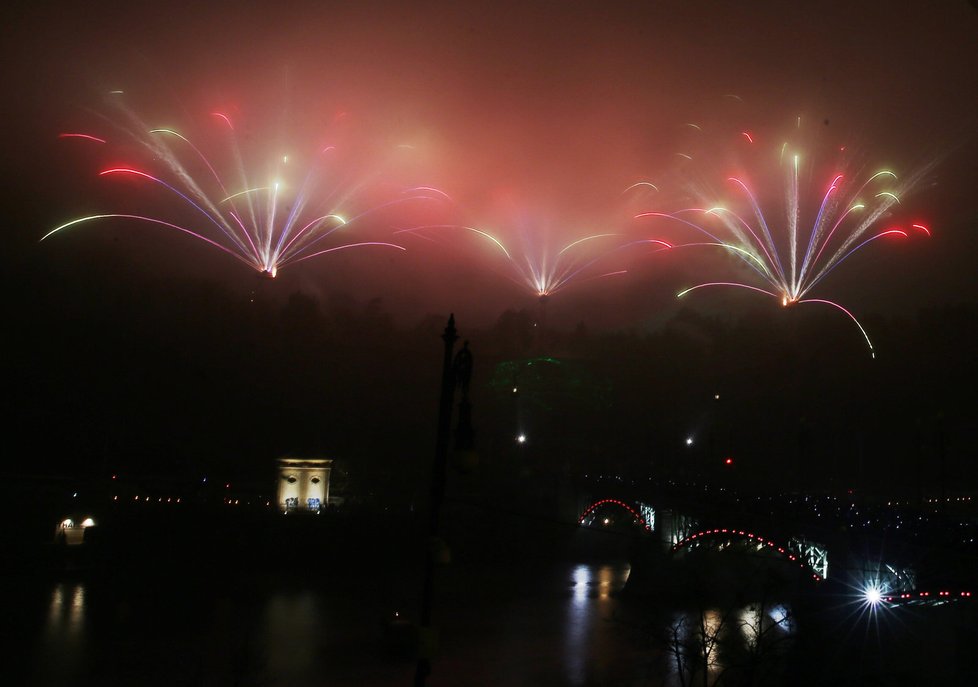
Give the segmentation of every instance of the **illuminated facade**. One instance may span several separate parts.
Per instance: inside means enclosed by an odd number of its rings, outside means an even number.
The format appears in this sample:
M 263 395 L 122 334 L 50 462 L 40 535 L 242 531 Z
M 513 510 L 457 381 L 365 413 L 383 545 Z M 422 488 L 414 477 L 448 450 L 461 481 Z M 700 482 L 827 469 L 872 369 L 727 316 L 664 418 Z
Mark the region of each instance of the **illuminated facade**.
M 332 459 L 314 459 L 285 457 L 278 460 L 278 477 L 277 500 L 279 509 L 284 512 L 304 511 L 309 512 L 319 512 L 329 501 L 329 484 Z
M 84 543 L 85 539 L 85 531 L 90 527 L 94 527 L 95 523 L 94 518 L 87 516 L 80 518 L 76 518 L 68 517 L 61 521 L 56 528 L 55 539 L 57 543 L 68 545 L 78 545 Z

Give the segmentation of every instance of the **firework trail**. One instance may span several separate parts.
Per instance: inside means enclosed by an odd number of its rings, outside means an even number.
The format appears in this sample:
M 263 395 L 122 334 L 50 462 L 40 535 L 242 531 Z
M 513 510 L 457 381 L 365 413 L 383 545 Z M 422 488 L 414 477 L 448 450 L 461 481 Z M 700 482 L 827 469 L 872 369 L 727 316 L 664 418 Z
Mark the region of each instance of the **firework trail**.
M 405 250 L 404 246 L 384 241 L 326 241 L 335 234 L 345 235 L 367 216 L 384 208 L 414 201 L 445 201 L 445 194 L 429 186 L 406 189 L 376 204 L 368 205 L 362 183 L 350 183 L 344 176 L 335 145 L 317 145 L 306 164 L 287 155 L 261 155 L 264 166 L 246 166 L 247 155 L 230 114 L 212 111 L 203 138 L 207 143 L 220 142 L 220 162 L 188 136 L 172 128 L 147 126 L 133 111 L 116 102 L 121 118 L 105 120 L 118 134 L 128 157 L 133 146 L 149 164 L 113 164 L 102 169 L 98 175 L 107 179 L 129 179 L 147 184 L 148 200 L 174 200 L 179 219 L 134 213 L 101 213 L 75 218 L 50 230 L 41 240 L 70 228 L 94 222 L 115 220 L 152 225 L 178 231 L 224 252 L 262 274 L 273 277 L 286 266 L 336 251 L 371 246 Z M 59 138 L 82 145 L 109 146 L 111 136 L 71 132 L 60 134 Z
M 900 225 L 892 223 L 891 216 L 900 205 L 901 198 L 919 179 L 923 172 L 901 182 L 893 171 L 884 169 L 863 177 L 847 172 L 835 172 L 818 189 L 815 203 L 806 211 L 801 154 L 791 151 L 786 143 L 779 149 L 778 159 L 784 178 L 783 204 L 776 215 L 772 213 L 744 175 L 728 176 L 726 181 L 730 189 L 729 202 L 718 204 L 703 193 L 695 193 L 703 202 L 702 207 L 690 207 L 670 212 L 647 211 L 636 214 L 635 219 L 672 223 L 701 235 L 705 241 L 679 244 L 673 247 L 713 247 L 726 251 L 744 263 L 760 282 L 761 286 L 732 281 L 716 281 L 697 284 L 678 293 L 678 298 L 701 288 L 720 286 L 745 289 L 779 299 L 783 306 L 808 303 L 828 305 L 847 315 L 860 330 L 874 358 L 875 354 L 870 337 L 852 312 L 838 303 L 809 295 L 819 284 L 852 255 L 869 244 L 886 237 L 906 238 L 912 233 L 930 236 L 930 231 L 922 222 Z M 753 145 L 754 139 L 748 132 L 742 132 L 746 143 Z
M 505 243 L 498 235 L 475 227 L 456 224 L 440 224 L 401 229 L 394 234 L 404 233 L 426 238 L 430 232 L 442 230 L 474 234 L 490 248 L 491 253 L 505 262 L 507 277 L 542 300 L 547 299 L 576 281 L 580 281 L 624 274 L 624 270 L 595 274 L 596 268 L 606 257 L 622 248 L 641 242 L 620 243 L 620 233 L 600 233 L 583 236 L 567 243 L 553 244 L 546 232 L 522 232 L 518 241 Z

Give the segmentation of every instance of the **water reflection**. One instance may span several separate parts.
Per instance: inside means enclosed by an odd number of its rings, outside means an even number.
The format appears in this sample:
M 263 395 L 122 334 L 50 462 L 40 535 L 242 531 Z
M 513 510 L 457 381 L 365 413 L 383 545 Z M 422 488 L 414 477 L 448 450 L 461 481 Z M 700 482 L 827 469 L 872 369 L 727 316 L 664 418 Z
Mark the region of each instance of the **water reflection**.
M 782 627 L 785 631 L 790 633 L 794 631 L 794 620 L 788 607 L 784 605 L 778 604 L 769 608 L 768 613 L 769 617 L 778 625 Z
M 670 673 L 672 683 L 679 685 L 695 682 L 711 685 L 725 674 L 736 683 L 738 671 L 756 680 L 760 671 L 776 675 L 789 642 L 795 635 L 794 620 L 789 607 L 783 604 L 763 605 L 758 602 L 741 607 L 686 610 L 674 613 L 669 620 L 666 647 L 671 662 Z
M 701 632 L 702 638 L 704 659 L 709 671 L 712 673 L 716 672 L 720 666 L 717 649 L 721 630 L 723 626 L 725 619 L 717 609 L 709 609 L 702 615 L 701 622 Z
M 38 648 L 39 660 L 35 665 L 39 679 L 46 674 L 53 680 L 68 680 L 79 673 L 84 657 L 86 635 L 84 631 L 86 616 L 86 587 L 80 583 L 58 583 L 51 591 L 48 606 L 47 618 Z
M 313 674 L 321 647 L 323 631 L 318 600 L 310 591 L 273 594 L 268 600 L 263 619 L 259 643 L 265 655 L 265 667 L 271 675 L 280 676 L 286 682 Z
M 54 636 L 75 637 L 79 635 L 85 611 L 85 587 L 81 584 L 70 584 L 60 583 L 53 588 L 50 602 L 47 627 L 48 633 Z
M 166 584 L 121 586 L 71 582 L 42 587 L 35 613 L 37 633 L 30 633 L 32 680 L 23 684 L 82 684 L 97 671 L 108 671 L 102 684 L 146 684 L 144 672 L 151 668 L 159 684 L 219 684 L 272 685 L 334 683 L 384 687 L 409 683 L 412 665 L 383 653 L 376 603 L 369 601 L 375 580 L 353 585 L 297 585 L 271 580 L 256 581 L 223 590 L 197 590 L 176 580 Z M 667 609 L 668 599 L 660 599 L 652 610 L 618 596 L 631 573 L 628 564 L 560 564 L 537 569 L 526 566 L 476 571 L 448 570 L 442 580 L 438 620 L 444 639 L 434 666 L 444 684 L 489 685 L 636 685 L 681 683 L 674 654 L 660 640 L 672 631 L 681 654 L 685 683 L 712 684 L 722 673 L 726 682 L 741 665 L 770 655 L 767 643 L 794 633 L 790 608 L 784 605 Z
M 595 651 L 594 635 L 598 624 L 609 620 L 611 613 L 610 604 L 612 593 L 624 587 L 630 571 L 628 565 L 578 565 L 572 569 L 572 594 L 564 630 L 563 659 L 566 675 L 571 685 L 585 684 L 587 680 L 587 667 L 591 656 Z
M 761 634 L 761 628 L 763 616 L 761 609 L 759 605 L 754 605 L 743 608 L 739 615 L 739 624 L 745 644 L 749 649 L 753 649 L 757 647 Z

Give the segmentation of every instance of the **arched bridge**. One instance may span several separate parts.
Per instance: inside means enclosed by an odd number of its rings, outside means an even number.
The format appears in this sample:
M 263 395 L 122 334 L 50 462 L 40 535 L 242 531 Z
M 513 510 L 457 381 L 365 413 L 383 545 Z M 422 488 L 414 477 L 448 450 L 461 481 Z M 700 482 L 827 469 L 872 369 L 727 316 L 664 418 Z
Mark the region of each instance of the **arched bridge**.
M 747 544 L 757 552 L 768 552 L 778 555 L 787 561 L 798 565 L 817 582 L 825 578 L 828 571 L 828 559 L 826 550 L 814 543 L 792 538 L 786 546 L 749 531 L 727 528 L 714 528 L 699 531 L 686 537 L 672 546 L 670 551 L 677 552 L 686 549 L 693 549 L 704 545 L 723 549 L 731 543 L 737 541 Z
M 579 523 L 583 525 L 589 524 L 599 510 L 605 507 L 613 507 L 625 511 L 632 516 L 634 522 L 640 526 L 647 532 L 652 532 L 655 528 L 655 510 L 646 504 L 640 503 L 633 505 L 618 499 L 606 498 L 597 500 L 587 506 L 579 518 Z
M 843 562 L 830 569 L 829 544 L 810 536 L 802 525 L 782 522 L 763 524 L 756 518 L 745 517 L 743 513 L 727 513 L 708 504 L 700 504 L 702 512 L 692 515 L 674 507 L 657 507 L 645 501 L 611 496 L 581 501 L 578 520 L 581 526 L 600 527 L 606 524 L 601 515 L 611 509 L 624 512 L 639 531 L 675 555 L 704 545 L 726 550 L 736 543 L 732 550 L 743 550 L 745 546 L 765 550 L 800 568 L 815 581 L 822 581 L 833 575 L 839 578 L 851 576 L 854 569 L 859 568 L 863 577 L 868 576 L 886 582 L 886 588 L 894 593 L 910 591 L 916 586 L 916 575 L 912 569 L 876 561 L 859 562 L 850 551 L 839 548 L 836 559 Z

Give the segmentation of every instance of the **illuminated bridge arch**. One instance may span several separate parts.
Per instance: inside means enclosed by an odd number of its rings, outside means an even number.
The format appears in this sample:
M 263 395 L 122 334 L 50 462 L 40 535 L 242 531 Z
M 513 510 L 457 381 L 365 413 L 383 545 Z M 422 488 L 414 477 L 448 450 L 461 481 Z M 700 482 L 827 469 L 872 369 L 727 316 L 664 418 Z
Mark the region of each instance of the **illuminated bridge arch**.
M 814 559 L 807 555 L 803 555 L 790 544 L 786 547 L 772 540 L 749 531 L 731 528 L 715 528 L 698 531 L 681 540 L 670 548 L 673 553 L 694 547 L 705 541 L 713 542 L 735 539 L 755 544 L 758 551 L 768 550 L 780 556 L 787 561 L 797 565 L 807 573 L 816 582 L 823 580 L 827 574 L 827 560 L 823 551 L 820 556 Z
M 637 508 L 620 500 L 611 498 L 597 500 L 589 505 L 584 511 L 579 519 L 579 523 L 583 525 L 586 519 L 598 508 L 607 505 L 613 505 L 622 508 L 631 514 L 636 522 L 641 525 L 644 531 L 651 532 L 653 528 L 653 523 L 649 521 L 654 515 L 648 517 L 641 512 L 642 510 L 654 513 L 650 508 L 644 507 Z

